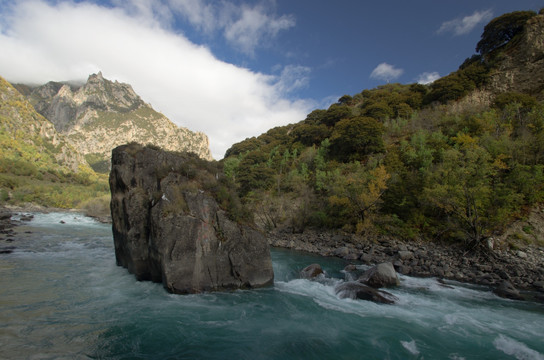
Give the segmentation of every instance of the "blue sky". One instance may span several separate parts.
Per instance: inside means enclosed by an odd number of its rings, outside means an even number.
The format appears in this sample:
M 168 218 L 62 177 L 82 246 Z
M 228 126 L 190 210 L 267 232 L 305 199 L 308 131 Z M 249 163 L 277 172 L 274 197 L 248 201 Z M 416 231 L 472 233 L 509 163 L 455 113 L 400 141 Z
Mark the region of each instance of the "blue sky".
M 539 10 L 544 4 L 533 0 L 499 1 L 476 0 L 437 1 L 277 0 L 248 1 L 238 0 L 122 0 L 94 1 L 0 0 L 0 75 L 13 82 L 42 83 L 51 80 L 85 80 L 89 74 L 102 71 L 106 78 L 130 83 L 142 98 L 177 124 L 209 135 L 213 156 L 219 160 L 229 146 L 250 136 L 256 136 L 273 127 L 303 120 L 306 114 L 316 108 L 324 108 L 344 94 L 353 94 L 389 82 L 409 83 L 430 81 L 456 70 L 464 60 L 472 55 L 485 25 L 494 17 L 516 10 Z

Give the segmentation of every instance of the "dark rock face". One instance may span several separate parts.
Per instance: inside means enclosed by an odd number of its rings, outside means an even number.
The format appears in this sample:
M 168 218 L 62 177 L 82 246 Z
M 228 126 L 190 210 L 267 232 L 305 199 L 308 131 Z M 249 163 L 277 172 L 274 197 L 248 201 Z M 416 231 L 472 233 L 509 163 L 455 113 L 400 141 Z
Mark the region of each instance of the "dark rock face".
M 112 166 L 110 177 L 112 224 L 117 264 L 126 268 L 140 280 L 150 280 L 162 283 L 168 291 L 180 294 L 266 286 L 273 282 L 273 270 L 268 245 L 263 235 L 250 227 L 241 225 L 230 220 L 211 195 L 189 183 L 182 170 L 187 159 L 180 155 L 132 144 L 118 147 L 112 151 Z
M 335 291 L 337 295 L 341 298 L 345 298 L 367 300 L 379 303 L 390 304 L 395 303 L 398 299 L 393 295 L 387 292 L 380 290 L 375 289 L 371 287 L 361 283 L 357 281 L 352 281 L 350 282 L 344 282 L 335 287 Z

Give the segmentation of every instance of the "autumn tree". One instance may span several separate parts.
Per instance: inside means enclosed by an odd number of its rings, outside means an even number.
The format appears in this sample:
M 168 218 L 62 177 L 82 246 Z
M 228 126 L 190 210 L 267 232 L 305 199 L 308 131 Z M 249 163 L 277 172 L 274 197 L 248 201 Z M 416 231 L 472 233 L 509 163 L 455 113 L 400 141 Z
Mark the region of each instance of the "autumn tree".
M 342 168 L 328 173 L 328 178 L 326 182 L 326 186 L 328 197 L 329 208 L 331 215 L 341 220 L 340 223 L 346 223 L 343 225 L 353 226 L 357 232 L 361 232 L 371 226 L 371 221 L 381 202 L 382 196 L 387 188 L 387 182 L 390 178 L 390 174 L 386 170 L 385 166 L 372 163 L 365 165 L 358 162 L 347 164 Z

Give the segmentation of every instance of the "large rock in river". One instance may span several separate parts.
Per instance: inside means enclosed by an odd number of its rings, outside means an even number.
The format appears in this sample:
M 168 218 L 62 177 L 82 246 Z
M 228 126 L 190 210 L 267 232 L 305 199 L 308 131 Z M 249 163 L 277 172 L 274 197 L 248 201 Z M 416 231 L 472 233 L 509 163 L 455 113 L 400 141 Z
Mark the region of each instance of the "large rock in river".
M 361 276 L 358 280 L 359 281 L 370 286 L 374 288 L 388 287 L 397 286 L 400 284 L 397 274 L 392 263 L 389 262 L 385 263 L 381 263 L 369 269 L 364 273 Z
M 112 153 L 112 166 L 110 177 L 112 224 L 117 264 L 126 268 L 140 280 L 150 280 L 163 283 L 166 289 L 174 293 L 193 293 L 241 288 L 249 288 L 265 286 L 273 283 L 273 270 L 268 245 L 263 235 L 249 226 L 237 223 L 229 219 L 225 210 L 221 209 L 212 195 L 200 187 L 204 182 L 213 187 L 218 176 L 196 166 L 200 163 L 189 155 L 167 152 L 135 144 L 116 147 Z

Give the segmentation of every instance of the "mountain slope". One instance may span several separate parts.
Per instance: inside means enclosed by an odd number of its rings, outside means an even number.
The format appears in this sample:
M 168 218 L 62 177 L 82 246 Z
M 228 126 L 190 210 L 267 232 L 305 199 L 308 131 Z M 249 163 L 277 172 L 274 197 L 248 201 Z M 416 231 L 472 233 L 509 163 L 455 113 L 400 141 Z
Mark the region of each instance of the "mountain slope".
M 65 83 L 51 82 L 31 90 L 28 96 L 35 109 L 52 122 L 57 130 L 66 135 L 70 142 L 86 155 L 88 161 L 93 165 L 109 160 L 113 148 L 119 145 L 132 142 L 155 145 L 170 151 L 180 151 L 193 152 L 203 159 L 211 160 L 208 138 L 205 134 L 178 127 L 162 114 L 156 111 L 136 94 L 130 85 L 104 79 L 101 73 L 91 75 L 83 86 L 77 86 Z
M 426 86 L 418 84 L 388 84 L 350 96 L 344 95 L 327 109 L 312 111 L 302 122 L 272 129 L 262 135 L 244 140 L 228 149 L 224 161 L 225 173 L 234 181 L 262 228 L 301 232 L 307 227 L 335 229 L 375 238 L 385 235 L 411 240 L 443 240 L 464 242 L 471 249 L 484 247 L 505 232 L 509 223 L 526 217 L 530 209 L 544 202 L 544 50 L 544 13 L 534 13 L 506 43 L 502 42 L 488 54 L 475 55 L 463 63 L 458 70 Z M 531 241 L 532 227 L 523 227 L 522 231 L 506 237 L 494 246 L 524 247 Z M 515 19 L 517 14 L 505 14 L 502 19 Z
M 0 77 L 0 148 L 2 152 L 2 163 L 4 167 L 12 165 L 18 162 L 24 162 L 34 167 L 44 166 L 44 168 L 70 172 L 89 171 L 83 155 L 70 145 L 65 137 L 57 132 L 52 123 L 37 113 L 29 102 L 12 86 L 4 79 Z
M 93 199 L 92 205 L 97 209 L 105 209 L 103 205 L 107 198 L 107 178 L 96 174 L 88 165 L 83 155 L 76 150 L 63 135 L 57 132 L 52 123 L 36 112 L 32 105 L 11 85 L 0 76 L 0 204 L 8 203 L 18 205 L 29 203 L 50 207 L 71 208 L 86 207 L 85 202 Z

